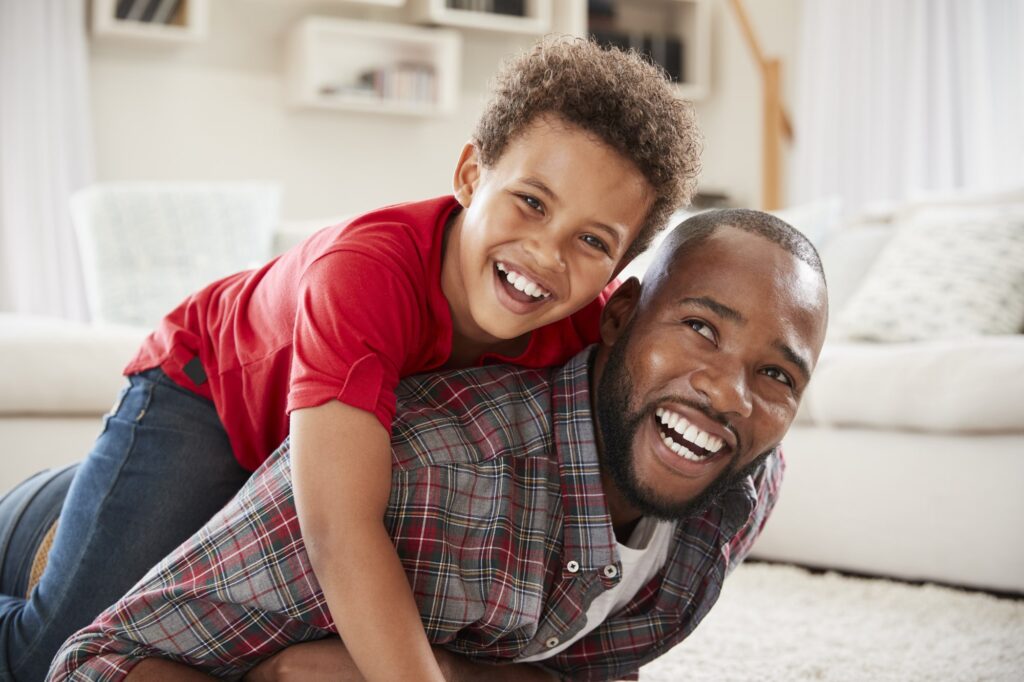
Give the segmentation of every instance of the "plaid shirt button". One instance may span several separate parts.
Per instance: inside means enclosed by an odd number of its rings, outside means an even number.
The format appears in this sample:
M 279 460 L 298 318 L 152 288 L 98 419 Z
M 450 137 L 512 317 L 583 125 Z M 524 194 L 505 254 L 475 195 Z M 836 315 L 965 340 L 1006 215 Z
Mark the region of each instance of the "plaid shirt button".
M 570 560 L 566 565 L 566 570 L 570 573 L 577 573 L 580 567 L 578 562 L 574 560 Z
M 606 565 L 603 570 L 604 576 L 608 578 L 615 578 L 618 574 L 618 568 L 614 565 Z
M 560 641 L 557 637 L 551 637 L 545 641 L 545 646 L 550 649 L 555 647 L 559 645 Z

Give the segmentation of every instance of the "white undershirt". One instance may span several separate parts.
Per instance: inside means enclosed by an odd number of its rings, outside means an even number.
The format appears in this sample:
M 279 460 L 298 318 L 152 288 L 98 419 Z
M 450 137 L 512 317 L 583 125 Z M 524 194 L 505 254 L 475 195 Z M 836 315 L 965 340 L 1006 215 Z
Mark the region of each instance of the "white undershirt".
M 642 587 L 657 574 L 665 562 L 675 529 L 675 521 L 661 522 L 644 516 L 638 523 L 626 544 L 616 543 L 617 551 L 621 564 L 621 578 L 617 584 L 594 599 L 586 613 L 586 625 L 573 637 L 539 654 L 517 659 L 516 662 L 533 662 L 549 658 L 559 653 L 603 623 L 609 615 L 616 612 L 628 604 Z

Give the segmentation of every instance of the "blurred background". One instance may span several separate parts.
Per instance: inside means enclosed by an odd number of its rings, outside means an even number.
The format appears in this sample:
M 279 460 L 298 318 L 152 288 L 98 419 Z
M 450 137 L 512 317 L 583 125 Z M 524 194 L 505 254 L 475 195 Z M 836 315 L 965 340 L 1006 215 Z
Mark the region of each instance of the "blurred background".
M 740 206 L 776 210 L 820 247 L 830 285 L 831 335 L 785 449 L 790 465 L 785 494 L 755 553 L 764 558 L 1024 593 L 1024 513 L 1024 228 L 1024 3 L 1019 0 L 86 0 L 0 0 L 0 437 L 9 447 L 0 472 L 0 491 L 37 469 L 81 458 L 120 385 L 120 369 L 150 327 L 184 295 L 221 275 L 265 261 L 317 229 L 356 212 L 447 193 L 459 149 L 470 136 L 499 62 L 550 32 L 595 35 L 606 43 L 640 49 L 678 80 L 680 96 L 693 100 L 705 138 L 700 194 L 693 207 Z

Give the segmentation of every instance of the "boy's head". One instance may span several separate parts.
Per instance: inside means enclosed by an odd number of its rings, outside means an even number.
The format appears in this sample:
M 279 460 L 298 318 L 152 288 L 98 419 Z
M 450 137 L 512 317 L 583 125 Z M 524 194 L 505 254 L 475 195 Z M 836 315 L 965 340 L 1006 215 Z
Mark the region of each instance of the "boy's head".
M 678 98 L 664 71 L 632 52 L 604 49 L 592 41 L 577 38 L 555 37 L 542 40 L 533 49 L 508 61 L 497 75 L 489 101 L 474 133 L 474 142 L 482 164 L 489 167 L 498 161 L 511 141 L 526 130 L 538 117 L 551 115 L 596 137 L 635 165 L 653 189 L 654 199 L 639 233 L 621 260 L 627 262 L 646 248 L 673 211 L 690 200 L 696 185 L 702 141 L 691 105 Z

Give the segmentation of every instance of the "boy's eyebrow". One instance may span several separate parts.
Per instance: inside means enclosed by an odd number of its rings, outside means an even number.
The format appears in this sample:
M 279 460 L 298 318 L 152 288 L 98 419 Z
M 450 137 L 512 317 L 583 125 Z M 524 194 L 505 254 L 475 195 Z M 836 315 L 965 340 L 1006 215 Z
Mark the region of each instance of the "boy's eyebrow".
M 734 309 L 711 298 L 704 296 L 686 297 L 678 301 L 678 305 L 689 304 L 696 305 L 710 310 L 721 317 L 734 321 L 740 324 L 744 324 L 747 320 L 743 315 Z
M 527 177 L 520 179 L 523 183 L 534 187 L 551 199 L 558 203 L 559 197 L 542 181 L 534 177 Z M 622 240 L 622 236 L 619 232 L 610 226 L 604 223 L 595 221 L 593 225 L 608 235 L 617 246 L 621 244 Z

